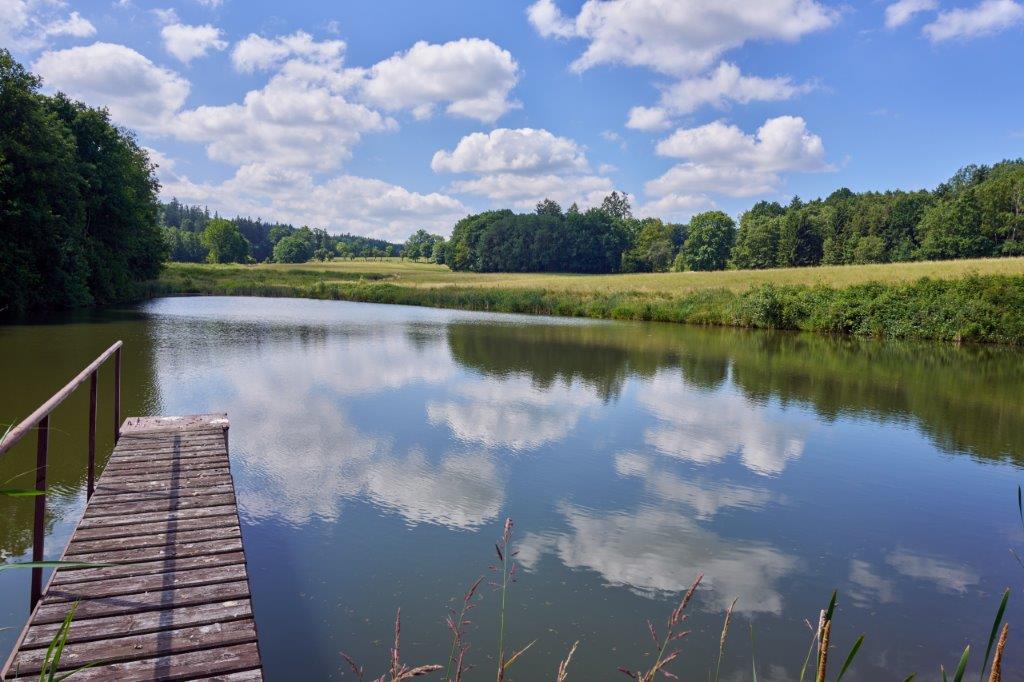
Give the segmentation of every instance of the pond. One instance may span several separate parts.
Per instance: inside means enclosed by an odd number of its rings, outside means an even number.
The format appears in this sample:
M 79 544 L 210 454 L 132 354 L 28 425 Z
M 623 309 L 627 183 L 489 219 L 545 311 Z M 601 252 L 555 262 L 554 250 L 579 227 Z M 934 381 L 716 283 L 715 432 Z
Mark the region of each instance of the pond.
M 1024 354 L 1013 349 L 906 343 L 665 325 L 580 321 L 309 300 L 210 297 L 158 299 L 133 309 L 58 316 L 0 328 L 0 421 L 19 421 L 114 340 L 124 339 L 123 415 L 229 412 L 231 454 L 263 658 L 268 678 L 353 679 L 339 652 L 345 651 L 376 675 L 385 669 L 396 610 L 402 612 L 403 658 L 410 663 L 445 663 L 451 642 L 443 619 L 475 579 L 486 575 L 469 629 L 471 679 L 492 679 L 498 634 L 498 595 L 488 583 L 503 522 L 511 516 L 520 569 L 509 594 L 507 637 L 511 647 L 537 642 L 512 668 L 512 680 L 549 680 L 573 641 L 581 641 L 569 680 L 626 679 L 615 669 L 650 664 L 647 618 L 659 627 L 698 573 L 706 575 L 692 605 L 676 673 L 703 680 L 715 662 L 724 611 L 737 598 L 721 679 L 749 678 L 753 632 L 760 679 L 796 679 L 810 640 L 808 627 L 838 588 L 834 659 L 841 659 L 859 633 L 867 638 L 848 680 L 936 676 L 939 662 L 951 668 L 968 642 L 979 663 L 1003 588 L 1021 586 L 1024 570 L 1007 550 L 1024 548 L 1016 497 L 1024 446 Z M 47 554 L 59 554 L 84 506 L 87 391 L 79 391 L 53 416 Z M 0 645 L 6 656 L 27 613 L 28 571 L 2 571 L 0 579 Z M 7 561 L 28 557 L 31 543 L 32 501 L 0 500 L 0 552 Z M 0 465 L 0 482 L 33 468 L 33 445 L 22 443 Z M 110 449 L 109 368 L 100 377 L 101 452 Z M 1024 652 L 1011 639 L 1004 679 L 1024 680 Z M 1024 594 L 1011 597 L 1007 619 L 1024 629 Z

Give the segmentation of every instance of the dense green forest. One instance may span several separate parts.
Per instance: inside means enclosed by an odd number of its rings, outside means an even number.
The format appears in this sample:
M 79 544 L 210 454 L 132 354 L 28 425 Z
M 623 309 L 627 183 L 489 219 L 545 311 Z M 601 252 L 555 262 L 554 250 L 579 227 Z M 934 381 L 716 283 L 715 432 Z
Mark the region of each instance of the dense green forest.
M 855 193 L 843 187 L 825 198 L 804 202 L 795 197 L 787 206 L 762 200 L 740 216 L 739 225 L 721 210 L 696 214 L 687 225 L 666 223 L 657 218 L 634 218 L 626 197 L 613 191 L 600 207 L 581 212 L 573 205 L 565 213 L 557 203 L 545 199 L 532 214 L 515 214 L 509 210 L 483 212 L 458 221 L 448 242 L 434 235 L 414 235 L 420 243 L 431 243 L 429 257 L 456 270 L 480 271 L 649 272 L 676 270 L 760 269 L 764 268 L 1024 255 L 1024 159 L 987 166 L 968 165 L 934 190 Z
M 4 236 L 0 256 L 0 311 L 18 313 L 33 309 L 107 304 L 133 297 L 138 282 L 157 277 L 167 249 L 157 224 L 157 184 L 149 158 L 130 133 L 111 124 L 106 110 L 90 108 L 63 95 L 47 96 L 39 92 L 40 80 L 15 61 L 8 51 L 0 49 L 0 233 Z
M 213 215 L 206 208 L 185 205 L 173 198 L 169 203 L 160 205 L 159 220 L 172 261 L 225 263 L 268 262 L 298 263 L 316 259 L 322 261 L 337 257 L 351 257 L 374 258 L 400 255 L 402 247 L 383 240 L 347 234 L 331 235 L 322 229 L 305 227 L 297 228 L 289 224 L 264 222 L 260 219 L 241 217 L 226 219 Z

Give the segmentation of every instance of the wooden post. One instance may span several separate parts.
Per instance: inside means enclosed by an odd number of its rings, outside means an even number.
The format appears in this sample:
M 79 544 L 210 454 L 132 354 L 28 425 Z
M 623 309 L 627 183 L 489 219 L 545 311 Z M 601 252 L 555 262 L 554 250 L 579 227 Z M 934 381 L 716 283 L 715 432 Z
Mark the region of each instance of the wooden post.
M 119 346 L 115 352 L 114 373 L 114 400 L 113 404 L 114 434 L 114 444 L 118 442 L 120 434 L 121 376 L 121 349 Z
M 36 474 L 35 489 L 38 493 L 35 497 L 33 540 L 33 562 L 40 562 L 44 560 L 45 521 L 46 501 L 48 444 L 49 415 L 45 415 L 38 423 Z M 34 609 L 41 597 L 42 591 L 42 567 L 32 567 L 30 610 Z
M 94 491 L 95 471 L 96 439 L 97 413 L 97 404 L 98 370 L 94 370 L 91 374 L 90 379 L 90 399 L 88 433 L 88 452 L 87 475 L 87 499 L 91 499 Z

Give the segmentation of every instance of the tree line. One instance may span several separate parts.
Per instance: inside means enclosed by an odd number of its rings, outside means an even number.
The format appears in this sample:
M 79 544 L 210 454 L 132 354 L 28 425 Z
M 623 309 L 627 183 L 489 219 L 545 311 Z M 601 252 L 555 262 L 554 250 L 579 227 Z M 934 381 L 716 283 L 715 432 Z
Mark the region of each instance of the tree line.
M 460 271 L 550 271 L 594 273 L 777 268 L 1024 255 L 1024 160 L 1016 159 L 991 165 L 967 165 L 933 191 L 854 192 L 844 187 L 821 199 L 805 202 L 796 197 L 786 205 L 762 200 L 740 215 L 739 223 L 722 211 L 699 212 L 686 224 L 667 223 L 657 218 L 634 218 L 626 195 L 613 191 L 600 206 L 583 212 L 574 204 L 566 211 L 547 198 L 530 214 L 518 214 L 506 209 L 470 215 L 456 223 L 449 240 L 420 230 L 405 245 L 406 254 L 427 258 Z
M 4 236 L 0 256 L 0 312 L 19 313 L 34 309 L 102 305 L 133 298 L 138 282 L 157 277 L 167 249 L 157 224 L 159 186 L 146 152 L 137 143 L 132 133 L 112 125 L 106 110 L 91 108 L 60 93 L 50 97 L 39 92 L 41 81 L 13 59 L 9 51 L 0 48 L 0 233 Z
M 399 255 L 402 247 L 383 240 L 348 234 L 332 235 L 323 229 L 305 226 L 298 228 L 286 223 L 266 222 L 258 218 L 240 217 L 225 219 L 216 214 L 212 216 L 207 208 L 182 204 L 175 197 L 170 202 L 160 205 L 159 220 L 171 260 L 176 262 L 253 263 L 263 262 L 300 263 L 312 260 L 327 261 L 336 257 L 349 258 L 380 258 Z

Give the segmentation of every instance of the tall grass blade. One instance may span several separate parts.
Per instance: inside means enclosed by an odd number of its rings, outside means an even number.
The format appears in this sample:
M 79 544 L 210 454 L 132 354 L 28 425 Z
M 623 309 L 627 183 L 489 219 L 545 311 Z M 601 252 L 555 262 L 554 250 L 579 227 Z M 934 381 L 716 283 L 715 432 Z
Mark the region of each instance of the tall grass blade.
M 843 665 L 837 678 L 836 677 L 837 682 L 841 680 L 857 654 L 864 640 L 864 635 L 861 635 L 856 641 L 848 655 Z
M 827 610 L 825 616 L 825 621 L 831 621 L 832 619 L 837 600 L 837 590 L 834 590 Z
M 13 488 L 9 489 L 0 489 L 0 496 L 9 497 L 32 497 L 43 496 L 47 493 L 43 491 L 32 489 L 18 489 Z
M 47 648 L 38 678 L 40 682 L 59 682 L 86 669 L 102 663 L 102 661 L 91 662 L 70 671 L 60 674 L 58 672 L 63 653 L 66 646 L 73 619 L 79 603 L 75 602 L 70 608 L 53 639 Z
M 970 646 L 968 645 L 965 649 L 958 664 L 956 671 L 954 673 L 953 682 L 962 682 L 963 677 L 965 672 L 969 656 Z
M 1010 588 L 1006 588 L 1003 594 L 992 628 L 985 655 L 979 676 L 979 682 L 983 681 L 985 672 L 992 649 L 999 633 L 999 628 L 1004 615 L 1010 593 Z M 1018 487 L 1018 492 L 1020 496 L 1020 487 Z
M 73 561 L 29 561 L 31 562 L 8 563 L 0 564 L 0 571 L 12 569 L 37 568 L 99 568 L 112 566 L 114 564 Z
M 1019 514 L 1022 526 L 1024 528 L 1024 497 L 1022 497 L 1022 488 L 1020 484 L 1018 484 L 1018 506 Z
M 536 642 L 538 640 L 533 640 L 527 645 L 513 654 L 504 664 L 504 669 L 507 670 L 519 659 L 521 655 L 531 648 Z
M 810 644 L 804 661 L 800 671 L 799 682 L 804 682 L 806 673 L 815 644 L 818 638 L 818 632 L 813 632 Z
M 917 673 L 913 673 L 911 674 L 905 678 L 903 682 L 912 682 L 915 678 Z
M 578 639 L 572 646 L 568 653 L 567 657 L 562 661 L 560 662 L 557 673 L 556 682 L 567 682 L 568 676 L 568 668 L 573 656 L 575 653 L 579 643 Z
M 754 631 L 752 621 L 749 624 L 751 643 L 752 671 L 752 682 L 757 682 L 756 648 L 755 645 Z
M 718 682 L 720 677 L 720 668 L 724 652 L 725 645 L 730 625 L 733 610 L 739 598 L 735 598 L 727 610 L 725 616 L 720 638 L 718 655 L 716 664 L 714 680 Z

